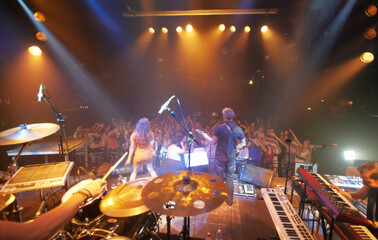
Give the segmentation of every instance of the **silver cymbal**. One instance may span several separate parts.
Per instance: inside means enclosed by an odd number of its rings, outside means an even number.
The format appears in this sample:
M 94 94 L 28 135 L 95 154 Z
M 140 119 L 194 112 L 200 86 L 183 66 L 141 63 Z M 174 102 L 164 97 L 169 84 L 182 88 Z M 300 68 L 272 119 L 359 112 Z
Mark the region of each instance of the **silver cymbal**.
M 31 124 L 27 125 L 22 123 L 19 127 L 17 127 L 0 132 L 0 146 L 7 145 L 19 144 L 36 140 L 43 138 L 52 134 L 58 131 L 60 127 L 56 124 L 48 123 L 39 123 L 35 124 Z

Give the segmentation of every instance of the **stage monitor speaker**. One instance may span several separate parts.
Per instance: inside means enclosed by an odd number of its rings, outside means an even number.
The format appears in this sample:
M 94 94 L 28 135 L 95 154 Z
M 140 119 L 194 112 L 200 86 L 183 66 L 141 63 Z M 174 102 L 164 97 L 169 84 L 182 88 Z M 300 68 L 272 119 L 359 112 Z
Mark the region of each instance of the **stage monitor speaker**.
M 240 176 L 240 180 L 250 183 L 254 185 L 260 186 L 265 188 L 269 188 L 272 180 L 274 171 L 256 166 L 247 164 L 242 170 Z

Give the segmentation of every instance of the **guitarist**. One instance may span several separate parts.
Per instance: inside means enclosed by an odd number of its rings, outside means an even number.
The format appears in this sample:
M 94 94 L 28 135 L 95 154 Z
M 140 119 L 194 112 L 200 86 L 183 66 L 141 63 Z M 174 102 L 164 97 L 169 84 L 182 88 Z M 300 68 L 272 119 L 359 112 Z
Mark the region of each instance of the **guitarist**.
M 214 136 L 210 137 L 208 134 L 201 132 L 205 139 L 213 143 L 213 144 L 217 144 L 215 156 L 215 175 L 221 179 L 225 180 L 228 190 L 228 194 L 226 202 L 230 207 L 233 203 L 233 193 L 234 189 L 232 176 L 234 172 L 234 162 L 236 158 L 236 152 L 240 149 L 245 146 L 245 140 L 244 135 L 242 129 L 233 122 L 235 114 L 231 108 L 225 108 L 222 110 L 223 118 L 225 124 L 221 124 L 215 127 Z M 241 142 L 237 146 L 237 141 Z

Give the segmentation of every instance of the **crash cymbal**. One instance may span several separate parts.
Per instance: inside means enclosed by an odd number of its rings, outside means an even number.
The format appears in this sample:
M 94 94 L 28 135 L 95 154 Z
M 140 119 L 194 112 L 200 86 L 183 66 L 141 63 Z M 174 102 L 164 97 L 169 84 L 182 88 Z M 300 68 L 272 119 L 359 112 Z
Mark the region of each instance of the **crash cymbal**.
M 12 194 L 0 194 L 0 211 L 2 210 L 11 204 L 15 200 L 15 196 Z
M 169 216 L 179 216 L 184 217 L 193 216 L 209 212 L 221 205 L 225 200 L 227 196 L 227 187 L 219 178 L 206 173 L 193 171 L 178 171 L 165 174 L 158 177 L 153 180 L 145 186 L 142 193 L 142 197 L 145 205 L 153 211 L 159 213 Z
M 38 124 L 29 124 L 31 125 L 22 124 L 18 127 L 17 127 L 0 132 L 0 145 L 8 145 L 19 144 L 32 141 L 43 138 L 52 134 L 58 131 L 60 127 L 56 124 L 48 123 L 40 123 Z
M 154 178 L 141 178 L 117 187 L 109 192 L 101 201 L 100 205 L 100 209 L 102 213 L 108 216 L 113 217 L 126 217 L 138 215 L 146 212 L 150 209 L 146 207 L 142 199 L 142 191 L 146 184 L 147 184 Z

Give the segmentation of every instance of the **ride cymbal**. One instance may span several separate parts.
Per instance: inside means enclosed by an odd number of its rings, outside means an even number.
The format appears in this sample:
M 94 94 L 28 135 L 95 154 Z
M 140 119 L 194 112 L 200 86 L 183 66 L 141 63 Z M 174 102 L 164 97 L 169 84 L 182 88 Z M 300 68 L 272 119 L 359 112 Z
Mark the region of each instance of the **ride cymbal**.
M 31 125 L 22 124 L 18 127 L 17 127 L 0 132 L 0 146 L 5 145 L 21 144 L 22 143 L 29 142 L 46 137 L 58 131 L 60 127 L 56 124 L 48 123 L 40 123 L 38 124 L 29 124 Z
M 102 213 L 108 216 L 113 217 L 128 217 L 138 215 L 146 212 L 150 210 L 144 203 L 142 199 L 142 189 L 154 178 L 140 178 L 117 187 L 109 192 L 101 201 L 100 205 L 100 209 Z
M 225 200 L 227 196 L 227 187 L 219 178 L 206 173 L 193 171 L 178 171 L 165 174 L 158 177 L 153 180 L 144 187 L 142 194 L 143 201 L 152 211 L 170 216 L 178 216 L 185 217 L 192 216 L 209 212 L 221 205 Z

